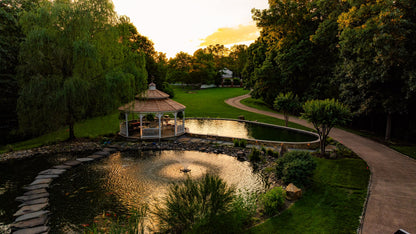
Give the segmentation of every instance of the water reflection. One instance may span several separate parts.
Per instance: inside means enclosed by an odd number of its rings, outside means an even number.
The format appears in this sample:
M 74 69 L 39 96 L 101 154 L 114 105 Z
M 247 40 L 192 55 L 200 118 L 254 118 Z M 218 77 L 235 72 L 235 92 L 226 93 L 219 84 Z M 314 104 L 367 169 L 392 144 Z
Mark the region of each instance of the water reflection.
M 51 220 L 53 230 L 58 232 L 70 229 L 74 230 L 74 225 L 79 227 L 81 224 L 92 223 L 93 218 L 103 213 L 113 213 L 118 216 L 125 214 L 132 208 L 137 208 L 144 204 L 151 206 L 156 200 L 165 196 L 170 183 L 186 179 L 187 176 L 198 178 L 207 173 L 217 174 L 229 184 L 235 185 L 237 189 L 252 191 L 262 190 L 264 186 L 259 175 L 253 173 L 249 163 L 241 162 L 230 156 L 204 153 L 192 151 L 171 151 L 153 152 L 149 151 L 140 153 L 116 153 L 100 162 L 80 167 L 75 170 L 69 171 L 68 179 L 59 180 L 52 190 L 51 201 L 51 210 L 54 214 Z M 187 166 L 191 171 L 185 174 L 179 170 Z
M 317 136 L 312 135 L 303 133 L 297 131 L 276 127 L 267 126 L 259 124 L 246 122 L 242 122 L 231 120 L 207 119 L 187 119 L 186 122 L 186 126 L 189 130 L 190 133 L 200 134 L 207 135 L 214 135 L 227 137 L 240 138 L 263 140 L 279 141 L 290 142 L 307 142 L 317 140 Z

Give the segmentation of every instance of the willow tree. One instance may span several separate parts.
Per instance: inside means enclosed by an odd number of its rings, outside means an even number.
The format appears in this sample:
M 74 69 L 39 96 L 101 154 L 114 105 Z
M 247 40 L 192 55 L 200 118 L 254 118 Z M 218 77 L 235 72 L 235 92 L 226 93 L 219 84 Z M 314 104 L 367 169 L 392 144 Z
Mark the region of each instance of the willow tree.
M 68 125 L 70 139 L 75 138 L 74 125 L 76 121 L 94 115 L 106 113 L 112 110 L 123 101 L 130 99 L 142 86 L 144 79 L 142 75 L 145 71 L 141 65 L 145 60 L 138 55 L 135 64 L 126 65 L 126 61 L 131 61 L 133 54 L 122 40 L 123 32 L 117 27 L 118 19 L 111 3 L 107 0 L 81 0 L 77 1 L 58 0 L 40 2 L 40 7 L 26 13 L 21 18 L 20 23 L 26 37 L 22 45 L 20 53 L 21 63 L 19 83 L 21 89 L 18 101 L 18 112 L 20 128 L 26 132 L 36 134 L 55 129 L 63 125 Z

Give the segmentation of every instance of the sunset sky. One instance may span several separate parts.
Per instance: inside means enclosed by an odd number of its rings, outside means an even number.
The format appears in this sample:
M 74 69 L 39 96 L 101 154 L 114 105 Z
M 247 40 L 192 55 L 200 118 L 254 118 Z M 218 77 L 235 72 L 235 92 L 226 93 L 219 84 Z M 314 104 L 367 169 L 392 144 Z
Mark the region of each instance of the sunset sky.
M 178 52 L 183 51 L 191 54 L 200 47 L 205 47 L 211 44 L 222 44 L 226 45 L 239 44 L 248 44 L 254 41 L 260 35 L 252 19 L 251 8 L 264 9 L 268 7 L 268 0 L 113 0 L 115 9 L 119 15 L 127 15 L 140 33 L 154 42 L 157 51 L 166 53 L 168 57 L 174 57 Z

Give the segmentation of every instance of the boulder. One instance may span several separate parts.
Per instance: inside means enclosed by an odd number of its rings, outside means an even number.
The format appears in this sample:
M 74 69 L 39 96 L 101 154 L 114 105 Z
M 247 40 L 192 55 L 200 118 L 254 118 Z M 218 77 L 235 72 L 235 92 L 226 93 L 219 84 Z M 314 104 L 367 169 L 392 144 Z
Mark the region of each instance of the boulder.
M 295 184 L 291 183 L 286 187 L 286 195 L 288 200 L 293 201 L 298 200 L 302 195 L 302 190 L 294 185 Z

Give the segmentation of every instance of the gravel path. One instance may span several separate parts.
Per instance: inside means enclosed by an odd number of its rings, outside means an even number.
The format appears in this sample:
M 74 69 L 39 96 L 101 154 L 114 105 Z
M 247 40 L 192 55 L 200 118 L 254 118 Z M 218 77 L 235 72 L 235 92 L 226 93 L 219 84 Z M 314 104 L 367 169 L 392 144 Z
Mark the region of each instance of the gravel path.
M 410 158 L 384 145 L 368 139 L 340 129 L 334 128 L 329 135 L 334 139 L 351 149 L 367 162 L 372 174 L 368 200 L 364 215 L 361 233 L 394 233 L 399 229 L 403 229 L 411 233 L 416 233 L 416 160 Z M 230 105 L 240 109 L 273 117 L 283 119 L 283 115 L 271 112 L 260 110 L 246 106 L 240 103 L 241 100 L 250 97 L 248 94 L 226 100 L 225 102 Z M 290 117 L 289 121 L 312 128 L 314 127 L 305 120 L 292 117 Z

